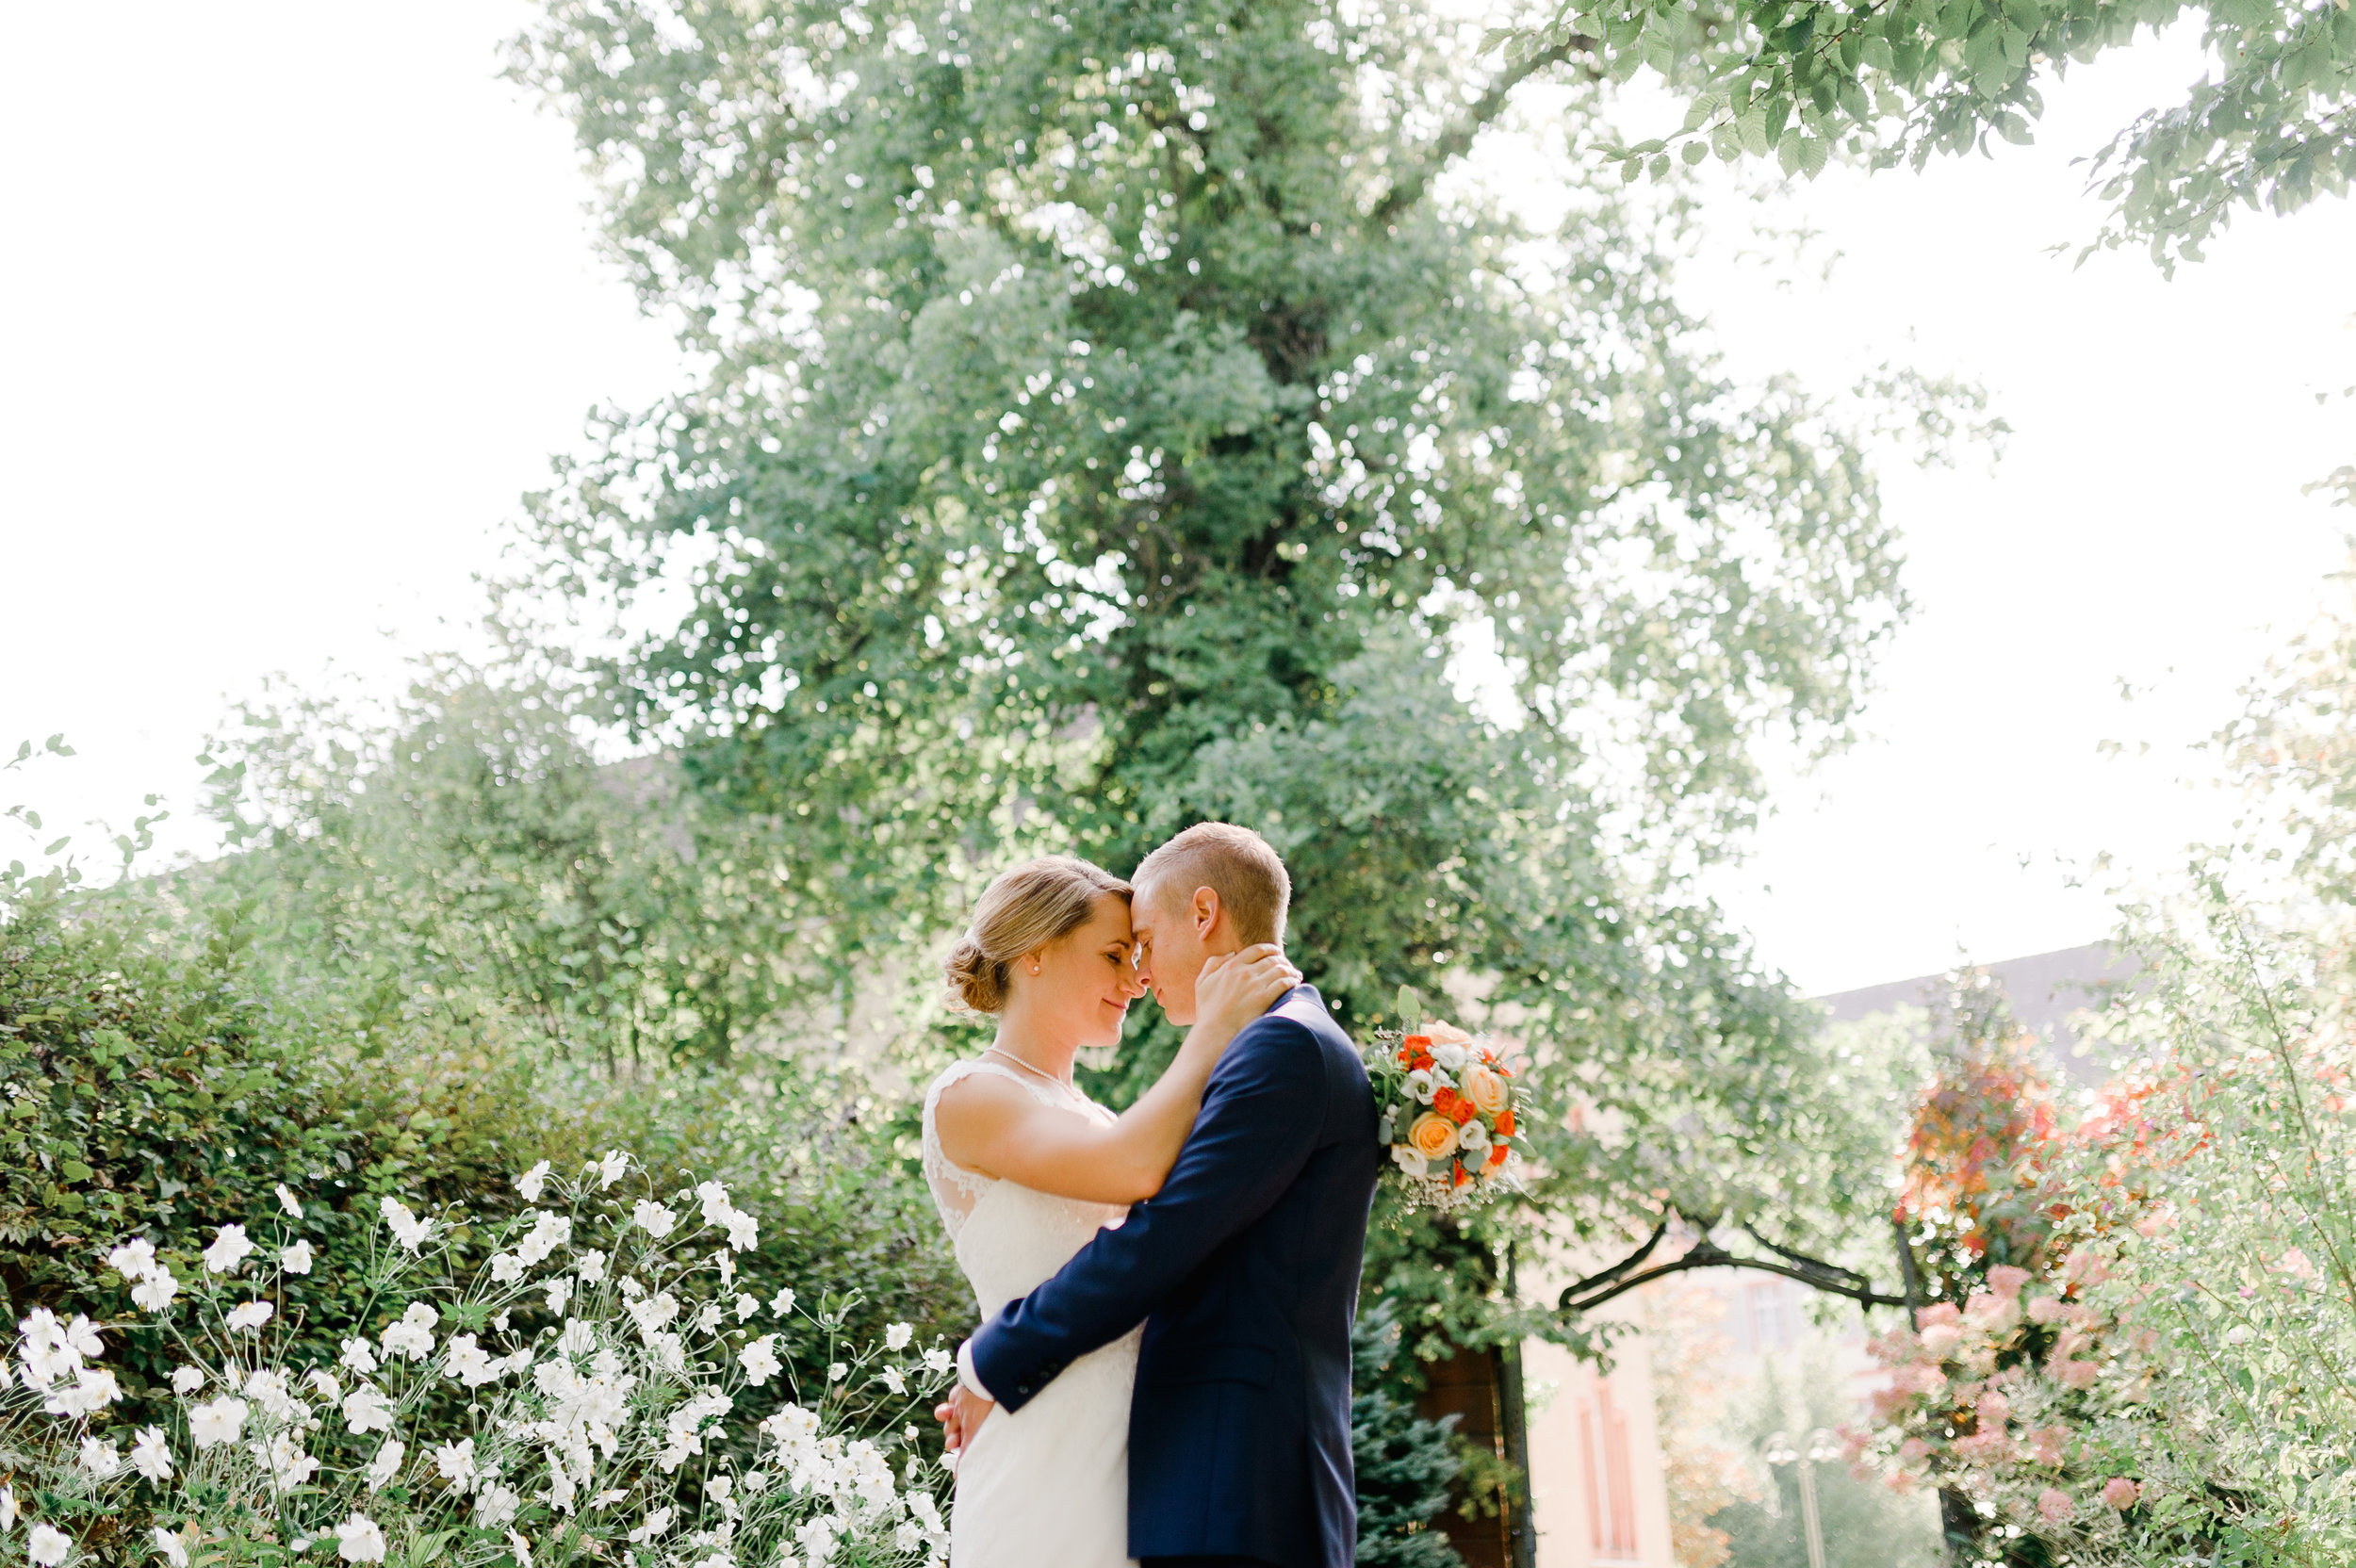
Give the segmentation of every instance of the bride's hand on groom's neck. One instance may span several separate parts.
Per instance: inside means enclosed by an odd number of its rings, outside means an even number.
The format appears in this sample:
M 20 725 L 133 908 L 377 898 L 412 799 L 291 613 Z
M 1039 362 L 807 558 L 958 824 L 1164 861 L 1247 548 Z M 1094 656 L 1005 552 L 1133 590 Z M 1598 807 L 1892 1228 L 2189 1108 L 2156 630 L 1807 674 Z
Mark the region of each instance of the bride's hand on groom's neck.
M 1235 1036 L 1301 982 L 1302 972 L 1288 960 L 1278 943 L 1258 943 L 1234 953 L 1210 955 L 1195 982 L 1196 1020 L 1186 1044 L 1197 1050 L 1222 1051 Z

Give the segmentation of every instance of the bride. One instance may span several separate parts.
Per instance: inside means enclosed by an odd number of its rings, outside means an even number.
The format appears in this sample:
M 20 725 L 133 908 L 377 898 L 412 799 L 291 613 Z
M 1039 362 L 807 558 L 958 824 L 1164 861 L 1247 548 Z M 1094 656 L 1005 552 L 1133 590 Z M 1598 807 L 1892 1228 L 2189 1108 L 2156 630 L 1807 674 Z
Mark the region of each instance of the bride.
M 1198 1019 L 1162 1077 L 1120 1117 L 1083 1096 L 1071 1080 L 1076 1053 L 1118 1042 L 1129 1004 L 1145 992 L 1136 974 L 1127 883 L 1083 860 L 1054 856 L 1017 866 L 990 885 L 946 966 L 953 1001 L 1000 1020 L 995 1041 L 977 1058 L 955 1063 L 928 1087 L 923 1110 L 924 1170 L 983 1321 L 1052 1277 L 1102 1227 L 1121 1224 L 1129 1204 L 1153 1197 L 1168 1175 L 1191 1127 L 1212 1068 L 1234 1037 L 1299 982 L 1300 975 L 1272 943 L 1208 961 L 1197 988 Z M 1129 1408 L 1139 1336 L 1137 1331 L 1076 1361 L 1020 1412 L 993 1411 L 959 1454 L 950 1556 L 955 1568 L 1118 1568 L 1126 1562 Z

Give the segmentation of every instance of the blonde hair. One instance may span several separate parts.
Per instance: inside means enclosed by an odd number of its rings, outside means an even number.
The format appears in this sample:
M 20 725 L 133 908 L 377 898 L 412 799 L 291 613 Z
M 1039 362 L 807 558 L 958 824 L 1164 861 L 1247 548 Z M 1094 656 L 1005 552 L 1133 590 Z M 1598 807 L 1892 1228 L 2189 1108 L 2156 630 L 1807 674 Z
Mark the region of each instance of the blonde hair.
M 951 1003 L 983 1014 L 996 1013 L 1006 1005 L 1011 962 L 1066 936 L 1089 922 L 1099 899 L 1108 895 L 1129 900 L 1131 885 L 1086 860 L 1052 855 L 1013 867 L 991 882 L 979 900 L 971 924 L 951 950 L 944 966 Z
M 1149 855 L 1132 875 L 1137 887 L 1169 885 L 1163 890 L 1189 893 L 1201 886 L 1212 889 L 1243 944 L 1284 941 L 1292 884 L 1280 857 L 1258 833 L 1235 825 L 1208 822 L 1187 827 Z

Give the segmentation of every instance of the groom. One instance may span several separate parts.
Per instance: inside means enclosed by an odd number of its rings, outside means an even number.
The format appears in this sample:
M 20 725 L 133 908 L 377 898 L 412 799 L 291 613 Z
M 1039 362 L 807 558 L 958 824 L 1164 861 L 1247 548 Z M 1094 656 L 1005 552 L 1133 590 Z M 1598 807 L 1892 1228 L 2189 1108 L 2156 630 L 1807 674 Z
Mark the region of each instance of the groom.
M 1350 1438 L 1350 1329 L 1378 1160 L 1376 1106 L 1358 1054 L 1311 986 L 1301 985 L 1237 1035 L 1213 1071 L 1192 1130 L 1161 1190 L 1084 1248 L 1054 1278 L 1002 1311 L 959 1349 L 960 1386 L 942 1411 L 952 1446 L 963 1446 L 997 1402 L 1017 1411 L 1072 1362 L 1144 1322 L 1130 1431 L 1128 1549 L 1149 1568 L 1350 1568 L 1357 1537 Z M 1195 985 L 1208 956 L 1283 939 L 1291 885 L 1279 857 L 1256 833 L 1225 824 L 1191 826 L 1149 856 L 1131 878 L 1139 970 L 1173 1024 L 1195 1021 Z

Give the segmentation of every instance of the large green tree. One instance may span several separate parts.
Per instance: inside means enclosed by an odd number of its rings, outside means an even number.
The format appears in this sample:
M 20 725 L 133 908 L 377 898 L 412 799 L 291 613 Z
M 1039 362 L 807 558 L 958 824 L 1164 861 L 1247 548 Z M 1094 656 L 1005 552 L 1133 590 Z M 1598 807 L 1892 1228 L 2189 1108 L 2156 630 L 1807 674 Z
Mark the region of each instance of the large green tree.
M 2198 18 L 2202 43 L 2215 63 L 2175 106 L 2153 106 L 2119 132 L 2093 160 L 2091 185 L 2109 208 L 2098 244 L 2143 243 L 2164 267 L 2189 258 L 2241 208 L 2287 214 L 2324 195 L 2345 195 L 2356 167 L 2356 14 L 2338 0 L 1732 0 L 1697 7 L 1676 0 L 1560 0 L 1502 33 L 1513 71 L 1572 58 L 1617 80 L 1649 65 L 1684 91 L 1691 110 L 1677 134 L 1627 145 L 1600 143 L 1629 172 L 1667 173 L 1672 162 L 1775 155 L 1787 173 L 1817 174 L 1837 153 L 1884 166 L 1986 147 L 1991 136 L 2027 142 L 2053 80 L 2150 30 Z
M 679 4 L 552 0 L 515 63 L 578 125 L 614 247 L 710 368 L 696 387 L 626 418 L 540 502 L 543 581 L 617 597 L 636 635 L 599 669 L 616 719 L 678 751 L 705 791 L 782 823 L 776 871 L 823 912 L 823 960 L 872 972 L 960 921 L 976 878 L 1031 847 L 1068 847 L 1120 868 L 1186 822 L 1219 816 L 1261 827 L 1296 871 L 1301 955 L 1351 1026 L 1377 1022 L 1398 983 L 1436 985 L 1514 1030 L 1564 1118 L 1537 1132 L 1530 1197 L 1560 1234 L 1648 1227 L 1668 1201 L 1701 1220 L 1762 1216 L 1791 1243 L 1862 1200 L 1837 1064 L 1689 881 L 1751 811 L 1762 743 L 1837 739 L 1903 601 L 1870 467 L 1840 422 L 1792 384 L 1732 383 L 1677 299 L 1659 220 L 1617 189 L 1581 191 L 1558 232 L 1533 233 L 1441 179 L 1511 100 L 1459 29 L 1409 4 Z M 1448 1229 L 1470 1267 L 1401 1245 L 1372 1277 L 1458 1333 L 1507 1296 L 1506 1233 Z M 1497 688 L 1468 704 L 1449 673 L 1467 642 L 1495 646 Z M 1150 1034 L 1115 1075 L 1151 1070 L 1164 1043 Z

